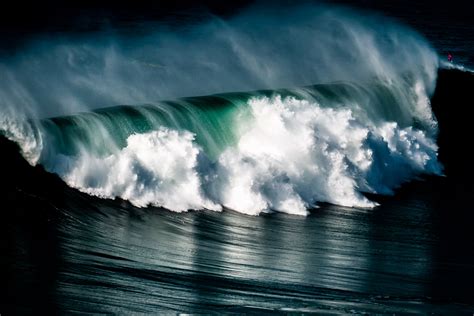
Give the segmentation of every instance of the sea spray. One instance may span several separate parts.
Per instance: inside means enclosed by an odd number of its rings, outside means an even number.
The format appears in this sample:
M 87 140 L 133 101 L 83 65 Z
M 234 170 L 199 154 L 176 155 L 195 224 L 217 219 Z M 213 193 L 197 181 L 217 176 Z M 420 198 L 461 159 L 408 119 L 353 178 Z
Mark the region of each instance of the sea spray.
M 302 5 L 290 8 L 252 7 L 226 19 L 212 17 L 178 28 L 172 28 L 150 22 L 140 26 L 140 33 L 124 35 L 112 30 L 85 34 L 81 36 L 55 34 L 54 38 L 38 37 L 13 55 L 0 57 L 0 71 L 3 80 L 0 86 L 1 109 L 14 108 L 18 113 L 29 109 L 28 115 L 39 118 L 67 115 L 96 108 L 127 104 L 134 105 L 188 96 L 206 95 L 227 92 L 298 87 L 335 81 L 362 82 L 377 79 L 407 90 L 408 86 L 399 87 L 402 78 L 421 82 L 428 94 L 432 94 L 435 85 L 438 56 L 426 41 L 415 32 L 386 18 L 372 14 L 339 7 Z

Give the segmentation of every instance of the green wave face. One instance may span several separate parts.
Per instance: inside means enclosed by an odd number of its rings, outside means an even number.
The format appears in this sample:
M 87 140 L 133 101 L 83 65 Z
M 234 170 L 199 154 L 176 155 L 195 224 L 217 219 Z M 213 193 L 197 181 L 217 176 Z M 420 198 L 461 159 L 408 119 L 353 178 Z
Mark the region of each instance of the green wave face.
M 208 96 L 184 98 L 174 101 L 168 101 L 136 106 L 119 106 L 99 109 L 92 112 L 82 113 L 72 116 L 60 117 L 42 120 L 40 125 L 44 132 L 44 141 L 50 144 L 49 148 L 54 148 L 57 154 L 73 156 L 84 150 L 95 155 L 106 156 L 126 146 L 126 140 L 130 135 L 146 133 L 162 127 L 191 132 L 195 135 L 196 143 L 203 148 L 208 157 L 214 160 L 227 148 L 235 146 L 247 123 L 251 122 L 253 118 L 249 106 L 249 101 L 253 98 L 281 96 L 283 98 L 291 97 L 303 100 L 308 100 L 323 108 L 342 109 L 350 109 L 355 116 L 371 124 L 379 124 L 386 121 L 396 122 L 402 127 L 412 126 L 415 122 L 427 131 L 437 124 L 432 116 L 428 119 L 421 117 L 414 117 L 411 104 L 415 104 L 417 96 L 413 93 L 406 95 L 407 88 L 394 89 L 385 84 L 379 82 L 364 85 L 344 83 L 324 84 L 295 89 L 265 90 L 246 93 L 232 93 Z
M 244 99 L 239 100 L 222 96 L 209 96 L 211 97 L 191 98 L 183 99 L 178 101 L 162 102 L 153 105 L 129 106 L 120 106 L 98 110 L 88 113 L 83 113 L 73 116 L 48 119 L 41 122 L 47 139 L 58 152 L 65 155 L 77 155 L 83 148 L 89 152 L 103 156 L 125 147 L 127 138 L 131 135 L 149 132 L 162 127 L 189 131 L 195 134 L 196 142 L 205 149 L 206 153 L 211 157 L 215 157 L 227 147 L 235 144 L 237 138 L 235 124 L 236 116 L 245 116 L 247 107 Z

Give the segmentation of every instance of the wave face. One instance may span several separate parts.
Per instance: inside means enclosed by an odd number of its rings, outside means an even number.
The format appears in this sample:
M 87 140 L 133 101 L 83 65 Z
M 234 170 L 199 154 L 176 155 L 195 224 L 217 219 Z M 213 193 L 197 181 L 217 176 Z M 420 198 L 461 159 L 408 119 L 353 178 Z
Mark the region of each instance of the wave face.
M 0 65 L 6 79 L 0 88 L 1 112 L 0 127 L 4 135 L 18 143 L 25 158 L 32 164 L 41 163 L 48 171 L 56 173 L 69 185 L 86 193 L 106 198 L 120 197 L 138 206 L 161 206 L 174 211 L 205 209 L 220 210 L 225 207 L 249 214 L 272 210 L 303 215 L 319 202 L 358 207 L 375 207 L 361 192 L 389 194 L 402 183 L 422 173 L 441 174 L 442 169 L 437 160 L 437 123 L 430 107 L 429 98 L 435 87 L 438 59 L 428 44 L 414 32 L 385 19 L 347 10 L 318 7 L 302 7 L 283 14 L 277 10 L 267 10 L 264 16 L 258 7 L 225 21 L 216 19 L 174 31 L 158 27 L 139 38 L 113 36 L 109 33 L 85 39 L 44 40 Z M 95 109 L 107 104 L 137 104 L 133 105 Z M 211 93 L 221 93 L 202 97 L 183 97 Z M 149 102 L 157 99 L 172 99 L 176 101 Z M 255 91 L 226 93 L 222 91 Z

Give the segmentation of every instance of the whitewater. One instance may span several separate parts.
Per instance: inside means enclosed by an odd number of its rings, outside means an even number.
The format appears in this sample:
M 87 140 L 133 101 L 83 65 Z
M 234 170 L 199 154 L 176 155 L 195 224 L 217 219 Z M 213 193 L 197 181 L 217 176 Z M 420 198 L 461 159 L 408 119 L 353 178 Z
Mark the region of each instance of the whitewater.
M 424 174 L 442 175 L 443 169 L 437 158 L 437 123 L 430 106 L 430 97 L 434 90 L 439 62 L 437 54 L 424 39 L 413 31 L 387 18 L 341 8 L 306 6 L 282 14 L 278 9 L 263 12 L 256 7 L 225 20 L 211 16 L 186 28 L 175 29 L 160 25 L 151 27 L 148 33 L 131 37 L 108 31 L 92 36 L 69 38 L 39 38 L 17 55 L 3 58 L 0 63 L 3 78 L 0 88 L 0 132 L 19 145 L 23 156 L 33 165 L 38 164 L 58 175 L 70 186 L 88 194 L 104 198 L 120 198 L 140 207 L 155 206 L 178 212 L 205 209 L 220 211 L 224 208 L 252 215 L 273 211 L 303 215 L 322 202 L 345 206 L 370 208 L 377 206 L 362 193 L 391 194 L 402 184 Z

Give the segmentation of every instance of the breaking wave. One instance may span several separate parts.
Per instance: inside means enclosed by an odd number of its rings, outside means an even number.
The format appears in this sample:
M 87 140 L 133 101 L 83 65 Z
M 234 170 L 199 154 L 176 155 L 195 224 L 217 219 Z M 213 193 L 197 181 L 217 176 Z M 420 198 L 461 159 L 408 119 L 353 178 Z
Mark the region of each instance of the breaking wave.
M 354 207 L 372 207 L 377 204 L 364 197 L 363 192 L 390 194 L 403 183 L 421 174 L 442 174 L 442 167 L 437 159 L 437 122 L 431 110 L 429 99 L 434 90 L 438 63 L 437 55 L 423 39 L 412 31 L 389 20 L 346 9 L 306 6 L 281 15 L 277 10 L 264 14 L 256 8 L 227 20 L 214 18 L 182 30 L 153 29 L 149 34 L 134 38 L 99 34 L 93 38 L 50 40 L 43 39 L 13 58 L 4 59 L 0 67 L 6 78 L 0 87 L 1 110 L 0 129 L 5 136 L 19 144 L 25 159 L 59 175 L 67 184 L 89 194 L 105 198 L 123 198 L 138 206 L 156 205 L 175 211 L 194 209 L 220 210 L 224 207 L 248 214 L 256 214 L 271 210 L 302 215 L 321 202 Z M 97 108 L 108 104 L 136 104 L 132 106 Z M 167 99 L 175 101 L 149 102 Z M 185 97 L 206 94 L 210 96 Z

